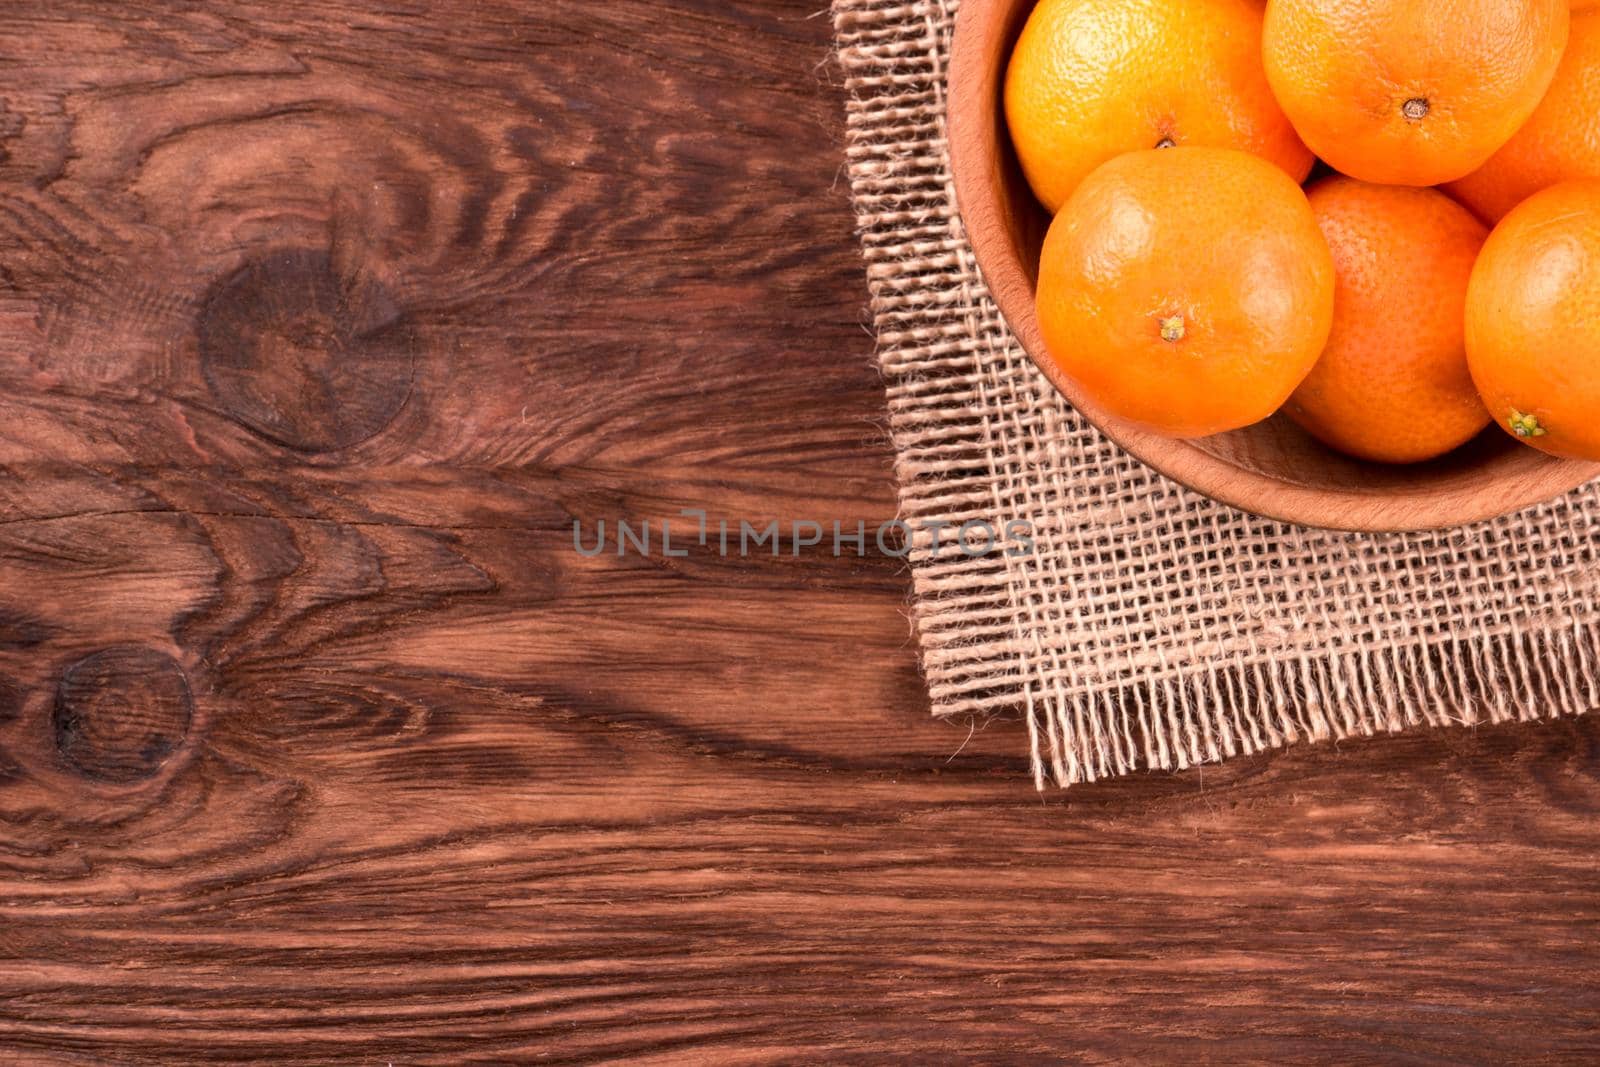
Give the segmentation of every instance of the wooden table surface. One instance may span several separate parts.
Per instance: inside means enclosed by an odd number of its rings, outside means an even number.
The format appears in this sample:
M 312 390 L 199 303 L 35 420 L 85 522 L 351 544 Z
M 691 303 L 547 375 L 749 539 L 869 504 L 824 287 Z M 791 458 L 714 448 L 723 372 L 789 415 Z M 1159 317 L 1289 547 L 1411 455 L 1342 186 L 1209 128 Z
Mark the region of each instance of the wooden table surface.
M 891 462 L 841 159 L 842 95 L 821 0 L 10 0 L 0 14 L 0 1059 L 8 1063 L 452 1063 L 628 1057 L 648 1061 L 1067 1059 L 1486 1062 L 1595 1059 L 1600 998 L 1600 719 L 1377 739 L 1036 795 L 1019 721 L 934 722 L 917 676 L 903 564 L 879 552 L 835 558 L 826 543 L 782 555 L 576 553 L 571 528 L 678 515 L 876 524 L 894 514 Z

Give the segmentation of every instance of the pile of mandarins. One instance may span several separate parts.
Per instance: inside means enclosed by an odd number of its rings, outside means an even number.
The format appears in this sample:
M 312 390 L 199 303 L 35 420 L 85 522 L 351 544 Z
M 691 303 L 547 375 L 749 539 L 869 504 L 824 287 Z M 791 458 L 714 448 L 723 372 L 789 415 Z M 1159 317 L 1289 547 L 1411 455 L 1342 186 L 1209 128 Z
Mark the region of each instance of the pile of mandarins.
M 1173 436 L 1199 436 L 1247 426 L 1280 409 L 1329 446 L 1377 462 L 1416 462 L 1443 454 L 1476 436 L 1491 419 L 1516 438 L 1555 455 L 1600 461 L 1600 1 L 1537 0 L 1039 0 L 1018 41 L 1005 78 L 1005 113 L 1019 160 L 1035 195 L 1054 216 L 1041 255 L 1037 309 L 1049 356 L 1106 412 Z M 1302 188 L 1317 159 L 1336 172 Z

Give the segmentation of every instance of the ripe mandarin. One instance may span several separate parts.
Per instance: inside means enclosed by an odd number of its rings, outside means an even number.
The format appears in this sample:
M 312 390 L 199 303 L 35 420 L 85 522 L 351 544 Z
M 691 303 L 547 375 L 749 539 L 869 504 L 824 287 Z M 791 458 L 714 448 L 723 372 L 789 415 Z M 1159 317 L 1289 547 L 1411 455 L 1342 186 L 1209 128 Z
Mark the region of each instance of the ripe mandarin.
M 1490 234 L 1473 271 L 1467 294 L 1465 337 L 1471 375 L 1496 424 L 1517 438 L 1555 456 L 1600 461 L 1600 179 L 1580 179 L 1552 186 L 1515 207 Z
M 1128 153 L 1106 163 L 1084 180 L 1053 221 L 1043 245 L 1037 296 L 1038 316 L 1049 357 L 1103 410 L 1172 437 L 1196 437 L 1242 427 L 1271 415 L 1308 373 L 1327 341 L 1334 298 L 1333 262 L 1302 190 L 1283 170 L 1249 153 L 1221 148 L 1179 147 Z
M 1566 0 L 1268 0 L 1263 31 L 1264 68 L 1274 93 L 1307 146 L 1338 171 L 1371 182 L 1426 186 L 1459 179 L 1485 163 L 1532 114 L 1555 74 L 1570 28 Z
M 1261 62 L 1261 6 L 1259 0 L 1042 0 L 1032 12 L 1013 52 L 1005 81 L 1004 104 L 1011 137 L 1034 195 L 1053 213 L 1064 203 L 1078 183 L 1100 164 L 1124 152 L 1170 145 L 1210 145 L 1252 151 L 1277 164 L 1299 182 L 1314 163 L 1269 90 Z
M 1467 283 L 1488 230 L 1465 209 L 1435 190 L 1369 184 L 1340 176 L 1317 182 L 1307 196 L 1333 257 L 1336 282 L 1332 331 L 1324 352 L 1284 409 L 1289 416 L 1328 445 L 1359 458 L 1392 463 L 1417 462 L 1446 453 L 1475 436 L 1490 420 L 1468 371 L 1462 332 Z
M 1583 177 L 1600 177 L 1600 10 L 1572 17 L 1570 40 L 1552 85 L 1530 119 L 1483 167 L 1447 187 L 1449 192 L 1491 224 L 1498 221 L 1526 197 L 1559 181 Z

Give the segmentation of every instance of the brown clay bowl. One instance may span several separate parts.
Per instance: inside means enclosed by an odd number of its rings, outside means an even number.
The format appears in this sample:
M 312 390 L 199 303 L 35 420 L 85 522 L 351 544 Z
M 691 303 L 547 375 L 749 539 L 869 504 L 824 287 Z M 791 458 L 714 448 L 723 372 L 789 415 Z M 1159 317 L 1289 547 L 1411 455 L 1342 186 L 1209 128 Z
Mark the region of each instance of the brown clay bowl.
M 1159 472 L 1215 499 L 1250 512 L 1310 526 L 1369 531 L 1417 530 L 1450 527 L 1501 515 L 1556 497 L 1600 475 L 1600 464 L 1556 460 L 1520 444 L 1495 427 L 1449 455 L 1422 465 L 1390 466 L 1353 460 L 1324 447 L 1282 415 L 1245 429 L 1191 441 L 1166 439 L 1101 411 L 1046 359 L 1035 311 L 1035 285 L 1041 244 L 1050 219 L 1029 190 L 1009 143 L 1000 99 L 1007 59 L 1035 0 L 964 0 L 958 19 L 949 78 L 949 135 L 958 208 L 990 292 L 1024 349 L 1070 403 L 1119 445 Z

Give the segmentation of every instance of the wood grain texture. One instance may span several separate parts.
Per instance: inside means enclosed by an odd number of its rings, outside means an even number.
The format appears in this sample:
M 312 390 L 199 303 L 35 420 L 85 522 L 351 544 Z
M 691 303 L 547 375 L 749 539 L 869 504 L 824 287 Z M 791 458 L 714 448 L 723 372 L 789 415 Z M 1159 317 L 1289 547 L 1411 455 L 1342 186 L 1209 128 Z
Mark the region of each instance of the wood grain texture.
M 571 525 L 679 514 L 879 523 L 895 508 L 860 268 L 839 171 L 840 93 L 826 66 L 827 19 L 790 0 L 207 3 L 12 0 L 0 21 L 0 899 L 0 1061 L 22 1063 L 486 1063 L 631 1058 L 650 1063 L 1011 1058 L 1492 1062 L 1596 1057 L 1600 720 L 1388 739 L 1035 795 L 1018 722 L 932 722 L 916 673 L 899 561 L 812 548 L 732 559 L 691 541 L 682 557 L 575 553 Z
M 1327 448 L 1282 414 L 1243 429 L 1193 440 L 1172 440 L 1099 409 L 1048 356 L 1034 308 L 1040 250 L 1050 219 L 1029 188 L 1004 130 L 1002 84 L 1008 56 L 1036 0 L 964 0 L 959 13 L 950 69 L 950 136 L 953 178 L 969 239 L 990 291 L 1013 333 L 1044 374 L 1087 418 L 1129 452 L 1176 481 L 1241 509 L 1308 526 L 1365 531 L 1399 531 L 1449 528 L 1508 514 L 1556 498 L 1600 476 L 1600 464 L 1553 458 L 1520 445 L 1493 426 L 1450 454 L 1422 464 L 1390 465 L 1357 460 Z

